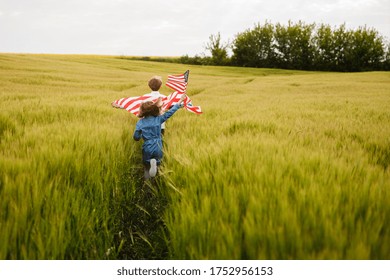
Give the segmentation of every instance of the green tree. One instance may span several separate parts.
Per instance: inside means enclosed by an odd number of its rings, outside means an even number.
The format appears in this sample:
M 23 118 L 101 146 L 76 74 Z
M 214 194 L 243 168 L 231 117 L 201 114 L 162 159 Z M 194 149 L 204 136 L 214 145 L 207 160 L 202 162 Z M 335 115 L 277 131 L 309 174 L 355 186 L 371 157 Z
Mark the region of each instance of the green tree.
M 379 35 L 377 31 L 373 29 L 369 29 L 365 26 L 366 27 L 359 27 L 353 34 L 352 44 L 351 49 L 351 56 L 350 67 L 349 71 L 367 71 L 376 69 L 380 68 L 380 62 L 383 61 L 384 55 L 385 55 L 383 37 Z
M 232 64 L 236 66 L 278 68 L 304 70 L 343 71 L 356 71 L 389 70 L 390 62 L 389 44 L 376 30 L 365 27 L 360 27 L 354 31 L 346 28 L 346 23 L 334 28 L 326 24 L 318 25 L 314 24 L 306 24 L 301 21 L 294 23 L 289 20 L 288 25 L 279 24 L 274 25 L 266 21 L 264 25 L 256 24 L 253 28 L 237 34 L 232 44 L 222 43 L 220 33 L 210 36 L 205 48 L 211 52 L 211 57 L 207 56 L 191 58 L 187 56 L 181 59 L 187 63 L 222 65 Z M 227 48 L 232 48 L 233 54 L 229 60 Z
M 335 54 L 334 69 L 332 70 L 339 71 L 350 71 L 352 60 L 354 59 L 352 50 L 353 40 L 353 33 L 351 30 L 347 30 L 345 24 L 342 24 L 339 28 L 333 31 L 334 37 L 334 42 L 333 46 Z
M 211 52 L 212 57 L 211 58 L 211 63 L 215 65 L 227 65 L 229 62 L 228 56 L 228 52 L 227 51 L 229 47 L 229 43 L 222 43 L 220 34 L 219 32 L 215 35 L 210 35 L 209 37 L 209 41 L 206 45 L 205 48 L 206 50 Z
M 390 43 L 387 43 L 387 44 L 385 48 L 385 53 L 383 57 L 384 57 L 381 63 L 381 70 L 389 71 L 390 69 Z
M 314 57 L 314 45 L 312 35 L 315 25 L 313 24 L 308 25 L 300 21 L 294 25 L 290 20 L 287 27 L 280 24 L 277 24 L 275 28 L 275 47 L 277 55 L 278 66 L 282 68 L 306 70 L 312 69 Z
M 326 71 L 335 70 L 336 61 L 334 35 L 332 28 L 328 25 L 322 24 L 318 27 L 316 34 L 314 36 L 315 51 L 314 54 L 314 66 L 316 70 L 324 70 Z
M 243 33 L 239 33 L 236 37 L 234 43 L 232 60 L 234 64 L 238 65 L 254 67 L 274 67 L 276 55 L 274 51 L 274 26 L 270 23 L 266 22 L 263 26 L 257 23 L 253 29 L 254 30 L 247 30 Z

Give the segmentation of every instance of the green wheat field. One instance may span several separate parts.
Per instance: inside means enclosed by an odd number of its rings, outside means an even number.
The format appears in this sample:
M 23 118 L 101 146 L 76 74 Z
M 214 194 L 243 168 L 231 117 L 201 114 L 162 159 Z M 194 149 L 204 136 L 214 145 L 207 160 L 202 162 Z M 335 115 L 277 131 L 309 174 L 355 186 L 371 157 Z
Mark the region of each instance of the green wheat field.
M 233 259 L 390 259 L 390 72 L 351 73 L 332 73 L 225 67 L 210 67 L 127 60 L 113 56 L 0 54 L 0 259 Z M 148 92 L 147 81 L 152 75 L 160 75 L 165 80 L 169 74 L 179 74 L 190 69 L 188 93 L 195 105 L 201 105 L 204 114 L 196 115 L 181 109 L 168 121 L 164 138 L 164 162 L 157 179 L 146 183 L 142 180 L 141 144 L 131 139 L 138 118 L 123 110 L 112 108 L 110 102 L 123 97 L 138 96 Z M 170 94 L 170 89 L 164 86 L 160 92 Z

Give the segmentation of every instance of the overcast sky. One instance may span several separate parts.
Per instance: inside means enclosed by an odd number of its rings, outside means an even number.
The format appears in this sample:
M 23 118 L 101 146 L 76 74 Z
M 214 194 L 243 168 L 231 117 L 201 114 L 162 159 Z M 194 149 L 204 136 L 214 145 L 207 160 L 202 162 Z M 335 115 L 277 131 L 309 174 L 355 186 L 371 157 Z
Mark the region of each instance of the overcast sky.
M 295 22 L 301 20 L 307 23 L 326 23 L 334 27 L 346 23 L 347 27 L 352 29 L 365 25 L 375 29 L 390 41 L 390 0 L 159 0 L 0 0 L 0 52 L 87 54 L 160 56 L 179 56 L 187 54 L 191 56 L 205 52 L 204 47 L 210 35 L 220 32 L 223 41 L 232 40 L 236 34 L 254 26 L 255 23 L 263 23 L 267 20 L 272 23 L 287 24 L 288 20 Z

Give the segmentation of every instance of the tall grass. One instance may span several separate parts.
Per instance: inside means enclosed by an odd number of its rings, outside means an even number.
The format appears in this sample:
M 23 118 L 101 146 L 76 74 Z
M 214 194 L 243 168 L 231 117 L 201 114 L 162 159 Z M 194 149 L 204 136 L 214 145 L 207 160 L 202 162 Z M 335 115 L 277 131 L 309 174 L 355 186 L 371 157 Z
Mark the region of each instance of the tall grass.
M 144 93 L 147 89 L 146 81 L 152 74 L 145 72 L 140 74 L 137 64 L 123 63 L 111 58 L 87 56 L 0 55 L 0 94 L 1 98 L 0 129 L 0 259 L 95 259 L 118 258 L 161 258 L 167 252 L 163 225 L 160 216 L 167 202 L 155 201 L 162 196 L 157 193 L 148 200 L 142 198 L 151 193 L 150 188 L 142 185 L 140 165 L 140 145 L 132 140 L 131 133 L 136 120 L 127 112 L 111 108 L 110 102 L 119 97 Z
M 185 71 L 182 65 L 124 60 L 119 58 L 99 56 L 24 55 L 2 54 L 0 58 L 0 259 L 139 259 L 148 258 L 199 259 L 389 259 L 390 177 L 389 169 L 390 141 L 390 76 L 386 73 L 337 74 L 221 67 L 191 67 L 188 93 L 195 105 L 202 105 L 203 115 L 199 116 L 180 110 L 168 123 L 164 138 L 165 154 L 161 175 L 154 183 L 143 184 L 140 162 L 141 144 L 130 139 L 137 119 L 124 111 L 111 108 L 110 102 L 120 97 L 140 95 L 148 91 L 146 81 L 154 74 L 164 76 Z
M 209 85 L 197 98 L 203 106 L 204 114 L 200 117 L 185 114 L 171 122 L 169 129 L 176 132 L 167 139 L 169 146 L 166 168 L 169 179 L 181 191 L 167 214 L 168 226 L 171 237 L 171 254 L 173 258 L 186 259 L 388 259 L 390 255 L 390 203 L 390 77 L 388 73 L 338 74 L 315 73 L 304 75 L 278 76 L 264 76 L 248 73 L 248 77 L 213 77 L 213 85 Z

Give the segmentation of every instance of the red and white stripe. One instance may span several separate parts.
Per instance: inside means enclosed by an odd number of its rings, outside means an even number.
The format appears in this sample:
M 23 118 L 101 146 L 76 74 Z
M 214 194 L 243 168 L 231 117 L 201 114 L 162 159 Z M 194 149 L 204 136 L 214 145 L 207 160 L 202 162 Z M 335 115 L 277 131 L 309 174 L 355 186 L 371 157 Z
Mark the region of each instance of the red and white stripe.
M 140 109 L 141 104 L 146 101 L 153 101 L 153 102 L 157 101 L 157 98 L 152 100 L 149 96 L 141 96 L 137 97 L 132 97 L 122 98 L 113 102 L 112 101 L 112 106 L 117 108 L 124 109 L 129 112 L 137 116 L 138 116 Z M 167 98 L 163 98 L 163 103 L 164 101 Z
M 167 110 L 172 106 L 179 102 L 181 97 L 184 94 L 176 91 L 169 95 L 163 105 L 163 109 L 166 110 Z M 193 106 L 192 103 L 191 99 L 187 96 L 183 103 L 185 109 L 193 113 L 200 114 L 202 113 L 201 108 L 200 106 Z
M 163 109 L 168 110 L 172 106 L 179 102 L 181 97 L 186 91 L 187 84 L 186 79 L 185 73 L 180 75 L 169 75 L 166 84 L 166 86 L 174 90 L 174 92 L 166 97 L 162 98 L 163 104 Z M 157 101 L 157 98 L 153 100 L 150 99 L 150 95 L 143 95 L 145 96 L 121 98 L 111 103 L 113 107 L 124 109 L 133 114 L 138 116 L 140 109 L 141 104 L 147 100 L 151 100 L 153 102 Z M 202 113 L 200 106 L 193 106 L 190 98 L 187 96 L 183 103 L 185 108 L 189 111 L 198 114 Z M 188 72 L 187 77 L 188 79 Z
M 168 79 L 166 83 L 166 86 L 172 89 L 181 93 L 183 93 L 187 90 L 186 89 L 188 83 L 186 82 L 184 74 L 180 74 L 182 75 L 168 75 Z

